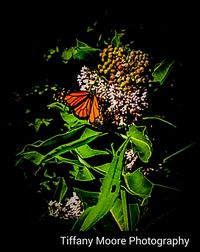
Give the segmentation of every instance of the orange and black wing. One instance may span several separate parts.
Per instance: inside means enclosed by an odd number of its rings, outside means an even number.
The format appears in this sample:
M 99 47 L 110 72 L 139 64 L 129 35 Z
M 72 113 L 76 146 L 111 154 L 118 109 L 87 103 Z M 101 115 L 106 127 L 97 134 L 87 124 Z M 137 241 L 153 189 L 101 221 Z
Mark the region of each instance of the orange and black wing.
M 90 123 L 94 123 L 95 119 L 99 117 L 99 106 L 96 96 L 93 96 L 93 98 L 90 112 L 89 119 Z
M 91 96 L 91 94 L 85 91 L 80 91 L 78 92 L 73 92 L 67 95 L 66 96 L 64 99 L 65 100 L 67 104 L 71 106 L 76 116 L 81 119 L 88 119 L 90 123 L 94 123 L 95 119 L 99 117 L 99 107 L 98 102 L 96 96 Z
M 89 93 L 85 91 L 80 91 L 76 92 L 72 92 L 64 97 L 64 101 L 73 108 L 74 108 L 79 105 L 79 104 L 83 102 L 89 97 Z

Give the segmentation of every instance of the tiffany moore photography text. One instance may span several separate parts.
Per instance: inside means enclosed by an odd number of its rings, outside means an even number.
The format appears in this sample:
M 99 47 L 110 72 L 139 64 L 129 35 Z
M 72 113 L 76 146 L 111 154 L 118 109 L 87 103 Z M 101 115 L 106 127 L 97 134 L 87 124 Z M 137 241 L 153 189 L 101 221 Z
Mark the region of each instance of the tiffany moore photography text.
M 165 246 L 170 247 L 188 247 L 191 238 L 178 236 L 176 237 L 167 237 L 163 238 L 155 237 L 147 237 L 131 236 L 123 238 L 114 238 L 102 236 L 90 237 L 85 238 L 76 236 L 64 236 L 64 235 L 59 237 L 60 239 L 60 244 L 63 246 L 84 246 L 88 247 L 97 246 L 144 246 L 161 247 Z

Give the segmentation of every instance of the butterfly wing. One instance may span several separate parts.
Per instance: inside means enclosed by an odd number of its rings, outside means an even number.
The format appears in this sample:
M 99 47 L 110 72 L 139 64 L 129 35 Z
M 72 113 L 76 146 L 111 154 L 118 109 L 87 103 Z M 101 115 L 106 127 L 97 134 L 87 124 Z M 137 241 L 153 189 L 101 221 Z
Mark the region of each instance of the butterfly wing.
M 92 99 L 89 97 L 86 98 L 86 99 L 79 104 L 74 108 L 74 112 L 77 117 L 82 118 L 88 119 L 89 118 L 92 104 Z
M 88 119 L 91 124 L 93 124 L 95 120 L 95 119 L 99 117 L 99 107 L 98 102 L 96 96 L 91 96 L 91 94 L 86 91 L 81 91 L 77 92 L 73 92 L 65 96 L 64 100 L 67 104 L 71 106 L 76 116 L 81 119 Z
M 66 101 L 68 105 L 69 105 L 73 108 L 74 108 L 79 105 L 79 104 L 83 102 L 88 98 L 89 94 L 88 92 L 84 91 L 80 91 L 78 92 L 72 92 L 69 94 L 65 96 L 64 101 Z
M 93 98 L 90 112 L 89 119 L 89 120 L 91 124 L 94 123 L 95 119 L 99 117 L 99 106 L 96 96 L 93 96 Z

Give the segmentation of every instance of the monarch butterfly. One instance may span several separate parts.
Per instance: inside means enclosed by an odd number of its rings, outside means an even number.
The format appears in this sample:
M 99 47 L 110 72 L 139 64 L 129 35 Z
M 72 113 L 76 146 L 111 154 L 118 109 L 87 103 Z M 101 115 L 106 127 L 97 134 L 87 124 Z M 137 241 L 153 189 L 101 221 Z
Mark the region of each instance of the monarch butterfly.
M 78 118 L 83 119 L 88 119 L 91 124 L 93 124 L 95 120 L 95 119 L 99 117 L 99 105 L 96 96 L 86 91 L 80 91 L 76 92 L 72 92 L 68 94 L 64 97 L 64 101 L 69 105 L 70 105 L 74 112 L 74 113 Z

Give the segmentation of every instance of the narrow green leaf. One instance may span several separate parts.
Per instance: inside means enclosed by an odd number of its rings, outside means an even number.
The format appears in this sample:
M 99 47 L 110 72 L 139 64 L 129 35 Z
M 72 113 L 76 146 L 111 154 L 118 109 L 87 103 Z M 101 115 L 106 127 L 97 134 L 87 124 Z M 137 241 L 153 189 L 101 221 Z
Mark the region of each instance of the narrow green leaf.
M 119 227 L 121 231 L 129 231 L 129 226 L 128 213 L 126 197 L 126 193 L 125 190 L 121 190 L 121 201 L 118 197 L 110 211 L 112 215 Z
M 129 208 L 130 224 L 130 230 L 128 231 L 135 231 L 137 225 L 140 219 L 140 211 L 139 207 L 137 203 L 133 204 L 129 204 Z
M 30 152 L 25 152 L 20 155 L 20 160 L 24 159 L 28 160 L 32 162 L 36 165 L 38 166 L 40 164 L 44 157 L 45 156 L 36 151 L 28 151 Z
M 84 167 L 84 166 L 88 168 L 89 169 L 91 169 L 103 175 L 105 175 L 105 173 L 107 173 L 110 167 L 110 163 L 106 163 L 102 165 L 97 166 L 93 165 L 95 164 L 91 165 L 87 162 L 86 162 L 84 158 L 83 158 L 79 155 L 77 156 L 78 160 L 82 166 L 80 167 Z
M 154 184 L 151 182 L 143 175 L 139 167 L 139 169 L 138 169 L 132 173 L 127 173 L 124 175 L 124 179 L 127 187 L 129 191 L 133 194 L 137 195 L 144 199 L 150 197 Z
M 154 69 L 152 74 L 153 78 L 153 82 L 159 82 L 161 86 L 163 84 L 170 72 L 174 63 L 175 63 L 175 60 L 170 60 L 164 59 L 163 61 L 156 65 L 156 67 Z
M 166 120 L 159 116 L 150 116 L 146 117 L 143 117 L 143 120 L 157 120 L 169 125 L 175 128 L 177 128 L 175 127 L 177 126 L 172 123 Z
M 73 140 L 72 137 L 77 137 L 74 139 L 78 139 L 77 138 L 80 134 L 84 132 L 84 126 L 79 126 L 81 127 L 76 128 L 62 134 L 59 134 L 45 140 L 44 141 L 40 140 L 32 144 L 27 144 L 22 151 L 23 152 L 18 153 L 18 156 L 27 150 L 31 150 L 36 148 L 41 151 L 40 147 L 41 148 L 42 148 L 54 145 L 61 144 L 66 142 L 66 140 L 72 141 Z
M 94 28 L 89 26 L 87 28 L 87 32 L 95 31 L 94 30 Z
M 56 156 L 55 158 L 55 162 L 58 164 L 64 163 L 68 164 L 75 165 L 82 167 L 84 166 L 79 162 L 79 160 L 70 159 L 60 156 Z
M 129 223 L 128 216 L 127 203 L 126 196 L 126 192 L 125 190 L 121 190 L 121 197 L 122 207 L 124 222 L 124 231 L 128 231 L 129 229 Z
M 91 173 L 87 167 L 84 167 L 74 166 L 74 171 L 70 173 L 74 176 L 74 178 L 75 180 L 80 181 L 90 181 L 95 179 L 95 178 L 92 173 Z
M 87 144 L 91 142 L 99 136 L 103 134 L 100 132 L 95 131 L 88 128 L 85 128 L 85 129 L 82 135 L 77 139 L 73 141 L 69 142 L 65 144 L 63 144 L 55 148 L 46 154 L 43 160 L 43 162 L 47 162 L 53 158 L 57 156 L 59 156 L 69 151 L 75 150 L 77 148 L 83 145 Z
M 30 160 L 36 164 L 37 165 L 38 165 L 42 162 L 44 163 L 65 153 L 69 151 L 74 150 L 82 145 L 90 143 L 92 141 L 102 134 L 103 133 L 99 132 L 86 128 L 84 129 L 83 126 L 76 128 L 68 132 L 63 134 L 57 135 L 44 141 L 38 141 L 33 144 L 30 144 L 26 145 L 23 151 L 17 154 L 17 156 L 20 156 Z M 44 147 L 50 146 L 54 145 L 55 144 L 57 145 L 51 149 L 51 150 L 47 152 L 47 151 Z M 43 155 L 38 152 L 33 150 L 34 149 L 38 149 L 36 150 L 44 152 L 46 151 L 46 154 Z M 82 135 L 80 137 L 80 133 L 83 131 Z M 73 137 L 76 136 L 76 138 Z M 68 140 L 68 142 L 65 141 Z
M 109 155 L 108 151 L 103 150 L 99 150 L 91 148 L 89 145 L 85 145 L 78 147 L 76 150 L 79 155 L 83 158 L 89 158 L 99 155 Z
M 76 40 L 76 47 L 87 47 L 85 48 L 90 47 L 89 45 L 84 42 L 77 39 Z
M 122 204 L 121 200 L 118 198 L 117 197 L 116 201 L 115 201 L 113 206 L 110 211 L 114 219 L 121 231 L 124 231 L 125 230 L 125 226 L 123 213 Z
M 103 175 L 105 175 L 105 173 L 109 170 L 110 166 L 110 163 L 108 163 L 98 166 L 91 165 L 87 162 L 82 157 L 78 155 L 77 157 L 79 162 L 80 162 L 81 166 L 79 165 L 81 167 L 87 167 L 87 168 L 95 171 Z
M 177 155 L 181 153 L 194 145 L 196 143 L 191 143 L 193 144 L 190 144 L 182 148 L 171 154 L 165 158 L 163 160 L 163 164 L 167 162 L 168 160 L 172 160 L 170 159 Z
M 100 135 L 106 135 L 101 133 L 103 132 L 96 131 L 86 127 L 83 133 L 80 137 L 81 141 L 83 138 L 83 140 L 91 137 L 95 137 L 95 138 L 99 136 Z
M 73 228 L 73 230 L 77 230 L 77 226 L 80 230 L 80 231 L 84 231 L 88 230 L 93 226 L 109 212 L 118 196 L 120 188 L 120 182 L 121 174 L 123 167 L 123 163 L 124 153 L 126 149 L 128 142 L 129 142 L 129 138 L 128 137 L 120 147 L 113 158 L 109 171 L 104 178 L 101 188 L 101 192 L 99 195 L 98 201 L 96 205 L 85 210 L 87 210 L 83 217 L 78 220 L 75 224 Z
M 68 187 L 66 181 L 64 177 L 60 177 L 59 180 L 58 186 L 57 189 L 57 193 L 59 193 L 59 202 L 63 202 L 62 201 L 65 197 L 68 190 Z
M 150 156 L 151 158 L 152 152 L 152 144 L 148 137 L 145 133 L 145 127 L 139 127 L 135 125 L 133 125 L 129 127 L 129 131 L 127 132 L 127 136 L 129 136 L 132 142 L 135 146 L 134 149 L 137 153 L 140 158 L 143 162 L 148 163 Z

